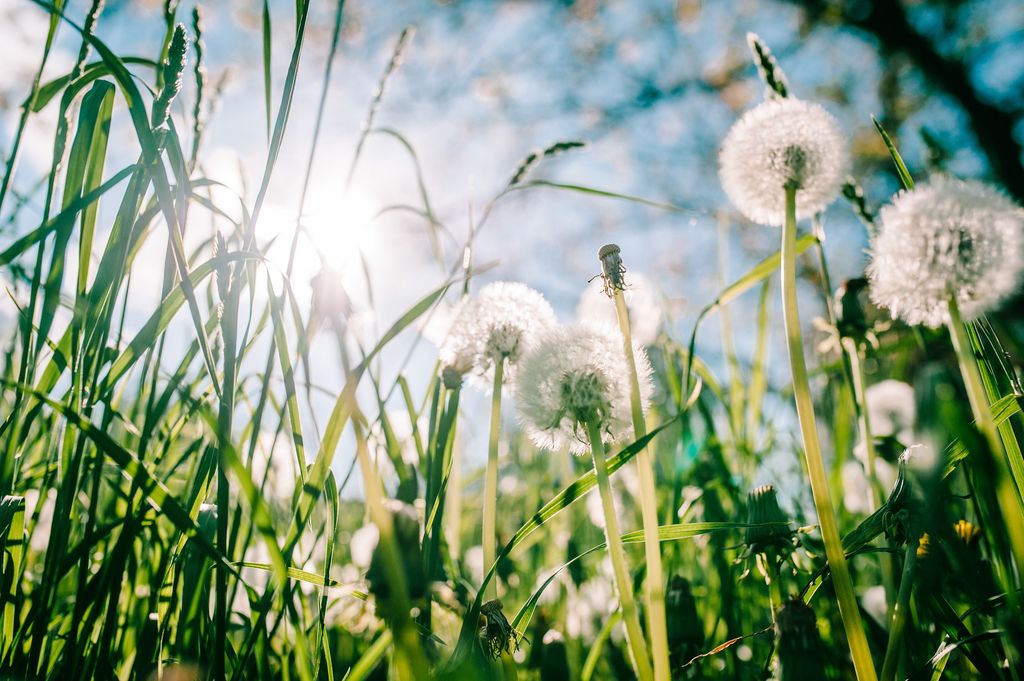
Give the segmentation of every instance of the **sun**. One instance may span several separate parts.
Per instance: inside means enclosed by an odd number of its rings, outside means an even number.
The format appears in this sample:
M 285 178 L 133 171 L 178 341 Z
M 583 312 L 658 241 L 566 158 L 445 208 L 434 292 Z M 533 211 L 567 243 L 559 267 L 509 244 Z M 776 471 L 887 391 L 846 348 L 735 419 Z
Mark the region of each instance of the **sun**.
M 330 268 L 341 275 L 346 288 L 359 289 L 364 288 L 361 259 L 373 259 L 378 245 L 375 204 L 368 193 L 357 191 L 340 191 L 333 193 L 324 187 L 310 192 L 306 208 L 301 215 L 294 209 L 275 203 L 267 203 L 257 226 L 258 240 L 274 270 L 282 274 L 291 270 L 291 288 L 299 300 L 309 300 L 310 280 L 324 268 Z

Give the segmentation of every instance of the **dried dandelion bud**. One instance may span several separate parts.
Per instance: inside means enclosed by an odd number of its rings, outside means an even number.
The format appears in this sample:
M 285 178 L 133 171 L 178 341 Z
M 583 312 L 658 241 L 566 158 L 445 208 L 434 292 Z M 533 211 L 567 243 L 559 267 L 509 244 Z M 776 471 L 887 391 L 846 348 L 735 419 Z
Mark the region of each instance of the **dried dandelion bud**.
M 779 662 L 779 681 L 819 681 L 826 678 L 823 648 L 813 610 L 798 597 L 784 603 L 777 613 L 775 629 L 777 650 Z
M 615 244 L 606 244 L 599 249 L 598 256 L 602 264 L 602 277 L 606 294 L 611 297 L 615 290 L 625 290 L 624 276 L 626 271 L 621 258 L 621 248 Z
M 478 294 L 462 303 L 440 352 L 442 363 L 445 367 L 477 379 L 483 385 L 489 385 L 495 364 L 500 361 L 506 361 L 506 372 L 511 375 L 522 356 L 534 345 L 541 334 L 555 323 L 555 315 L 551 307 L 540 293 L 521 283 L 509 282 L 495 282 L 482 288 Z
M 480 607 L 478 638 L 483 652 L 492 659 L 497 659 L 504 654 L 511 653 L 519 647 L 516 633 L 502 611 L 502 603 L 496 599 L 485 603 Z
M 630 405 L 630 374 L 622 348 L 622 340 L 617 331 L 606 327 L 599 328 L 583 325 L 570 325 L 549 330 L 534 349 L 523 359 L 516 379 L 517 407 L 526 431 L 537 446 L 552 450 L 568 448 L 575 453 L 585 453 L 590 445 L 584 424 L 595 423 L 611 442 L 629 439 L 633 433 Z M 645 406 L 653 390 L 650 365 L 645 351 L 635 344 L 634 348 L 642 402 Z
M 902 193 L 880 211 L 880 228 L 871 243 L 871 261 L 867 270 L 871 283 L 871 298 L 878 305 L 888 309 L 891 315 L 913 325 L 921 324 L 934 328 L 949 321 L 948 301 L 954 295 L 965 320 L 970 320 L 995 309 L 1018 290 L 1024 271 L 1024 211 L 996 189 L 975 181 L 964 181 L 941 176 Z
M 796 218 L 800 219 L 812 216 L 825 208 L 838 197 L 848 171 L 849 160 L 845 141 L 834 118 L 821 105 L 792 98 L 768 100 L 744 114 L 733 126 L 724 141 L 720 153 L 720 177 L 724 191 L 737 209 L 755 223 L 781 226 L 785 219 L 785 188 L 796 188 Z

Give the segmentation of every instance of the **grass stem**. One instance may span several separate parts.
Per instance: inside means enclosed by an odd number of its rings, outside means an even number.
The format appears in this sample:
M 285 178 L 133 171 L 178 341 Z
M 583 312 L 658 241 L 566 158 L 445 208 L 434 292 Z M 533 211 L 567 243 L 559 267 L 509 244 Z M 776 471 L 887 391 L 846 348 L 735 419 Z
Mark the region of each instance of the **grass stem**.
M 785 327 L 793 380 L 794 396 L 805 449 L 805 454 L 812 492 L 832 579 L 858 681 L 876 681 L 876 673 L 862 624 L 852 582 L 839 533 L 818 436 L 804 353 L 797 301 L 796 280 L 796 188 L 786 187 L 786 218 L 783 230 L 781 253 L 783 304 Z

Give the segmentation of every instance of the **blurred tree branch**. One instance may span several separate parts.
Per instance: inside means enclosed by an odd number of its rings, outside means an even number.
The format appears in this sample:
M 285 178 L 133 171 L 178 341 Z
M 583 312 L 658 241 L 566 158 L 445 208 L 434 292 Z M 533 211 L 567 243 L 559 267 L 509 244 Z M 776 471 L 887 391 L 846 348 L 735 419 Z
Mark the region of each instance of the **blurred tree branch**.
M 954 99 L 968 116 L 973 131 L 994 175 L 1017 200 L 1024 200 L 1024 168 L 1021 145 L 1014 135 L 1014 127 L 1019 121 L 1019 116 L 982 99 L 970 78 L 967 65 L 964 61 L 943 55 L 928 38 L 912 26 L 902 3 L 898 0 L 871 0 L 853 3 L 824 0 L 788 0 L 804 9 L 813 20 L 844 24 L 867 32 L 877 40 L 883 53 L 904 56 L 937 87 Z

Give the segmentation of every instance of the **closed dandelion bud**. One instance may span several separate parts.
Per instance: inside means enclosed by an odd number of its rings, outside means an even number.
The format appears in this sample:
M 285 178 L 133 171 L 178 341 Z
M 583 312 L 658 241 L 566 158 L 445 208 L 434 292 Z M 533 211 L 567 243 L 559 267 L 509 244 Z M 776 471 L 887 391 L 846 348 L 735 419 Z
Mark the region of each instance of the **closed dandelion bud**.
M 312 296 L 311 315 L 318 320 L 325 320 L 337 330 L 344 328 L 346 321 L 353 311 L 351 300 L 346 291 L 339 272 L 331 267 L 325 265 L 311 280 Z
M 499 600 L 495 599 L 483 604 L 480 608 L 478 638 L 484 654 L 493 659 L 499 659 L 502 655 L 511 653 L 518 648 L 518 642 L 515 631 L 503 613 L 502 604 Z
M 556 630 L 552 629 L 544 634 L 541 644 L 540 681 L 562 681 L 570 678 L 570 673 L 565 640 L 561 633 Z
M 748 495 L 747 521 L 748 525 L 759 525 L 759 527 L 747 527 L 745 543 L 753 553 L 775 553 L 792 547 L 792 532 L 789 526 L 789 521 L 779 505 L 777 493 L 771 484 L 755 487 Z
M 705 640 L 702 620 L 698 614 L 690 583 L 687 579 L 676 574 L 670 581 L 666 594 L 666 617 L 667 635 L 671 658 L 672 667 L 678 667 L 693 658 L 703 646 Z
M 628 440 L 632 435 L 632 420 L 630 408 L 630 374 L 622 348 L 622 336 L 612 328 L 572 325 L 550 329 L 523 360 L 516 378 L 517 408 L 528 435 L 538 447 L 553 450 L 568 448 L 575 453 L 585 453 L 590 445 L 584 424 L 594 423 L 610 442 Z M 642 403 L 646 405 L 652 391 L 651 369 L 645 350 L 634 345 Z
M 868 284 L 867 280 L 863 278 L 855 278 L 846 281 L 836 292 L 836 309 L 837 325 L 840 336 L 852 338 L 859 343 L 864 342 L 870 329 L 864 309 L 861 297 L 866 292 Z
M 495 282 L 482 288 L 478 294 L 462 303 L 440 352 L 442 365 L 462 374 L 467 374 L 482 385 L 490 385 L 495 363 L 504 362 L 506 374 L 512 376 L 520 360 L 537 341 L 540 335 L 555 322 L 554 312 L 542 295 L 524 284 L 513 282 Z
M 826 677 L 825 668 L 825 657 L 813 610 L 798 597 L 784 603 L 777 613 L 775 629 L 780 681 L 820 681 Z
M 1019 289 L 1024 269 L 1024 211 L 996 189 L 975 181 L 963 181 L 941 176 L 900 194 L 880 212 L 880 228 L 871 243 L 871 261 L 868 267 L 872 301 L 888 310 L 892 316 L 912 325 L 922 324 L 934 328 L 949 322 L 948 300 L 954 295 L 965 320 L 970 320 L 996 309 Z
M 838 197 L 848 171 L 848 154 L 845 141 L 834 118 L 820 105 L 792 98 L 768 100 L 750 110 L 734 124 L 724 141 L 720 153 L 720 177 L 724 191 L 737 209 L 752 221 L 762 224 L 781 226 L 785 220 L 785 188 L 796 188 L 796 219 L 809 217 L 823 210 Z
M 421 530 L 418 514 L 413 506 L 393 500 L 388 500 L 387 506 L 392 518 L 393 536 L 405 576 L 408 593 L 411 600 L 416 602 L 427 593 L 428 582 L 423 570 L 422 550 L 420 543 Z M 390 605 L 391 591 L 389 573 L 386 565 L 387 557 L 382 541 L 375 547 L 366 576 L 370 589 L 385 612 Z

